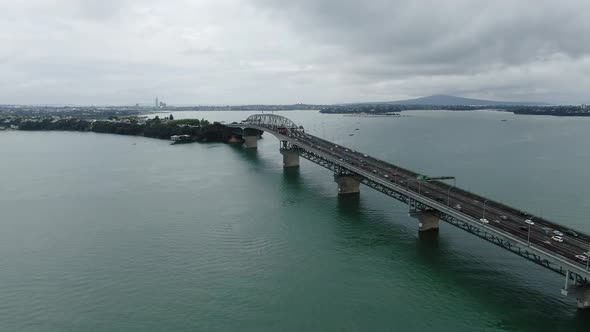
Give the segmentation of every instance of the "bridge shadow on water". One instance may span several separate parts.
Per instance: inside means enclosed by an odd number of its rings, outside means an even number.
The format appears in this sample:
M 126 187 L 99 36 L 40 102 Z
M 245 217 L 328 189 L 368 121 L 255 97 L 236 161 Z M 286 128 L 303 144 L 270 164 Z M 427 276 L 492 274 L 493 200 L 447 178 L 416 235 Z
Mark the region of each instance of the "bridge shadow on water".
M 392 259 L 412 260 L 426 270 L 441 286 L 448 285 L 452 288 L 459 288 L 469 298 L 479 301 L 496 320 L 489 328 L 510 331 L 578 331 L 587 330 L 590 325 L 590 311 L 576 311 L 574 299 L 559 298 L 558 292 L 563 278 L 523 260 L 520 272 L 531 269 L 530 278 L 539 278 L 534 283 L 548 290 L 540 290 L 515 274 L 508 272 L 509 267 L 495 261 L 487 263 L 488 258 L 480 254 L 462 253 L 477 243 L 478 239 L 459 247 L 454 245 L 455 240 L 445 240 L 445 233 L 464 232 L 441 221 L 442 230 L 430 232 L 418 232 L 417 220 L 410 220 L 415 228 L 414 244 L 405 238 L 411 230 L 401 223 L 407 221 L 407 218 L 398 218 L 373 211 L 369 213 L 363 205 L 363 199 L 358 195 L 338 196 L 337 209 L 339 218 L 335 222 L 346 223 L 349 229 L 342 234 L 345 240 L 351 242 L 352 246 L 377 247 L 387 246 L 397 254 L 392 254 Z M 549 278 L 555 278 L 556 283 L 544 283 Z M 493 250 L 502 250 L 482 243 Z M 415 246 L 416 250 L 413 254 L 410 246 Z M 513 256 L 507 252 L 501 255 Z M 403 252 L 402 257 L 397 253 Z
M 293 186 L 297 188 L 303 187 L 303 186 L 300 169 L 299 167 L 293 167 L 289 168 L 284 168 L 283 171 L 283 178 L 284 182 L 286 185 Z

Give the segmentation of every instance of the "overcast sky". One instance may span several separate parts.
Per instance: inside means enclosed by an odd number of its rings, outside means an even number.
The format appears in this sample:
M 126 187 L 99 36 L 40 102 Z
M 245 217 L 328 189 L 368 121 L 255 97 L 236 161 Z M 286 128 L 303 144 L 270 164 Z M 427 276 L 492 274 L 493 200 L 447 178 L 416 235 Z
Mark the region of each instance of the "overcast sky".
M 438 94 L 511 101 L 540 101 L 556 103 L 590 103 L 587 93 L 590 87 L 590 1 L 586 0 L 493 0 L 375 0 L 197 0 L 193 1 L 157 0 L 0 0 L 0 104 L 148 104 L 157 96 L 170 104 L 330 103 L 395 100 Z

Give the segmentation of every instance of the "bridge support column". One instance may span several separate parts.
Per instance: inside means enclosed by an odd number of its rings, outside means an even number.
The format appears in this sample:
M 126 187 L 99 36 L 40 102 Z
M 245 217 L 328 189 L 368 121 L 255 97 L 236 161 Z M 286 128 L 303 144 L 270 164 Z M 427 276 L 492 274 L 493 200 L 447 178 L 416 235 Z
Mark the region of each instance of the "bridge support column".
M 335 181 L 338 185 L 338 195 L 352 194 L 356 194 L 360 193 L 360 177 L 352 175 L 339 175 L 337 174 L 333 176 Z
M 433 211 L 418 211 L 420 212 L 410 213 L 410 217 L 411 216 L 418 219 L 418 226 L 420 232 L 427 231 L 431 231 L 438 230 L 439 226 L 439 216 Z
M 299 154 L 291 150 L 281 150 L 281 154 L 283 155 L 283 167 L 286 168 L 295 167 L 299 167 Z
M 245 149 L 246 148 L 249 148 L 256 149 L 257 147 L 258 136 L 256 135 L 254 136 L 243 136 Z
M 586 287 L 580 287 L 580 288 L 576 290 L 576 294 L 577 306 L 578 309 L 586 309 L 586 310 L 590 309 L 590 288 Z

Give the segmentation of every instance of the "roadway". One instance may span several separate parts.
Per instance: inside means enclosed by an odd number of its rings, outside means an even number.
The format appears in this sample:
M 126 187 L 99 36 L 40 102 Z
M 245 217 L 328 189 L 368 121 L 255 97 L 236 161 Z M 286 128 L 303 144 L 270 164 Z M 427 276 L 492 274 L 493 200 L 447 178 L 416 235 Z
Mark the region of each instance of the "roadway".
M 542 218 L 535 217 L 527 213 L 495 201 L 440 181 L 418 180 L 418 174 L 398 166 L 322 139 L 315 136 L 297 131 L 286 134 L 295 140 L 294 144 L 313 148 L 338 159 L 343 166 L 348 165 L 361 168 L 394 184 L 425 197 L 436 201 L 450 208 L 479 220 L 484 218 L 488 221 L 487 226 L 499 229 L 521 239 L 525 242 L 548 250 L 564 257 L 573 263 L 587 269 L 587 262 L 581 260 L 575 255 L 582 255 L 590 250 L 590 236 L 581 232 L 572 230 L 558 224 Z M 554 231 L 562 232 L 563 243 L 553 239 Z M 524 220 L 532 220 L 533 224 L 528 224 Z

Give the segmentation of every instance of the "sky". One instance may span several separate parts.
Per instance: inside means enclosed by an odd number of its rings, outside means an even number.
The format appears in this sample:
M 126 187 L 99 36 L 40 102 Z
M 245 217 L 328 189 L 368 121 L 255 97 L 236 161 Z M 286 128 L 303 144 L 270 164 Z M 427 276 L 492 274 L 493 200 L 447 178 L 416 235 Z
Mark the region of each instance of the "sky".
M 507 101 L 533 101 L 566 104 L 590 103 L 590 0 L 363 0 L 161 0 L 0 0 L 0 104 L 48 104 L 119 105 L 152 104 L 156 97 L 170 105 L 290 104 L 297 103 L 322 104 L 397 100 L 439 94 Z

